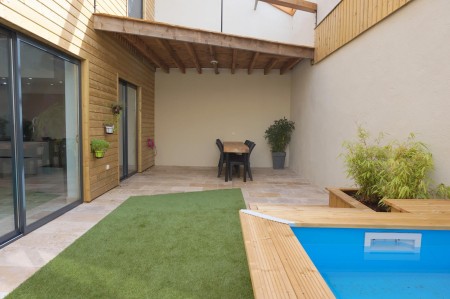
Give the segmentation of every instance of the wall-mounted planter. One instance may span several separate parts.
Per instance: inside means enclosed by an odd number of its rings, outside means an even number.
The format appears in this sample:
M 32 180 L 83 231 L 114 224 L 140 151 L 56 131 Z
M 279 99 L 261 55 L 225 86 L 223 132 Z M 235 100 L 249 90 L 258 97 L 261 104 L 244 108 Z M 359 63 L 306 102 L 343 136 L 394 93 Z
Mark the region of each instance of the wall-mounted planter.
M 96 158 L 103 158 L 104 156 L 104 154 L 105 152 L 101 150 L 96 151 L 94 153 Z
M 92 139 L 91 142 L 91 150 L 96 158 L 103 158 L 104 156 L 105 151 L 109 148 L 110 144 L 106 140 L 100 139 Z
M 114 132 L 114 125 L 105 125 L 105 130 L 106 134 L 113 134 Z

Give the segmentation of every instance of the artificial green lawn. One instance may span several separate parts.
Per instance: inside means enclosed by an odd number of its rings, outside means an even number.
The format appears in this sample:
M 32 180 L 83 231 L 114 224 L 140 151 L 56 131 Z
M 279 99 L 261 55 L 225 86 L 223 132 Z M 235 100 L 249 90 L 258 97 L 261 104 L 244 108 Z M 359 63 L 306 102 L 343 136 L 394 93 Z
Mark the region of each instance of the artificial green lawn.
M 148 196 L 133 197 L 129 199 L 14 291 L 6 298 L 253 298 L 253 296 L 238 214 L 238 210 L 245 207 L 241 191 L 237 189 Z

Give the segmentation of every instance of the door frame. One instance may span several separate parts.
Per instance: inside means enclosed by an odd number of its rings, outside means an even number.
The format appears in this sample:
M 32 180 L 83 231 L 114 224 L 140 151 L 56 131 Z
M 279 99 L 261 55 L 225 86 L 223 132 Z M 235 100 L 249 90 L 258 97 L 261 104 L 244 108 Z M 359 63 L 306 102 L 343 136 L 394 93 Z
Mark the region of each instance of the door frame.
M 123 79 L 119 78 L 119 96 L 123 98 L 123 102 L 122 113 L 120 120 L 121 121 L 120 125 L 122 129 L 122 137 L 122 153 L 119 152 L 119 155 L 122 155 L 122 161 L 123 163 L 122 168 L 122 172 L 118 174 L 120 181 L 124 180 L 128 178 L 137 173 L 138 167 L 138 86 L 127 81 Z M 128 126 L 128 88 L 129 86 L 133 87 L 136 91 L 136 97 L 135 101 L 136 107 L 136 114 L 135 118 L 136 124 L 136 132 L 135 130 L 136 138 L 136 142 L 135 146 L 136 148 L 135 152 L 136 162 L 136 170 L 129 174 L 128 167 L 128 148 L 129 142 L 128 135 L 129 137 Z M 119 102 L 121 100 L 119 97 Z

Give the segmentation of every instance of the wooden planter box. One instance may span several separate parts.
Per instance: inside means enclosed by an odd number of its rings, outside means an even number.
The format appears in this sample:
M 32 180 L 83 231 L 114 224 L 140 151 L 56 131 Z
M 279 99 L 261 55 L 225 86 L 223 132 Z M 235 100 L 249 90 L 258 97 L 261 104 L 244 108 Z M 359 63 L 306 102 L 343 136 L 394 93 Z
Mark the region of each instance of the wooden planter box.
M 374 211 L 368 207 L 355 199 L 349 194 L 355 193 L 359 190 L 356 188 L 326 188 L 329 192 L 329 207 L 342 208 L 353 208 Z

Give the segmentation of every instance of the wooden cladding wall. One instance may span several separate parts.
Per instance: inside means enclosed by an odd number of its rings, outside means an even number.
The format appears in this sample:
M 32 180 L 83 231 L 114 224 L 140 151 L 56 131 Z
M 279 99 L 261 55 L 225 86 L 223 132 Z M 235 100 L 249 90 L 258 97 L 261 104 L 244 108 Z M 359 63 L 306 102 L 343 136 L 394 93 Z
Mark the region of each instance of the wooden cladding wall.
M 139 125 L 138 130 L 138 168 L 141 172 L 154 164 L 154 152 L 146 146 L 146 140 L 154 137 L 154 69 L 146 60 L 134 51 L 127 43 L 107 34 L 96 32 L 93 27 L 94 0 L 49 0 L 47 1 L 18 1 L 0 2 L 0 23 L 37 39 L 42 42 L 65 52 L 81 60 L 82 93 L 83 166 L 84 200 L 89 201 L 118 185 L 119 181 L 118 134 L 106 135 L 104 131 L 103 123 L 113 119 L 111 105 L 118 102 L 118 79 L 121 78 L 139 87 L 138 110 Z M 94 138 L 102 138 L 110 142 L 111 146 L 103 159 L 95 159 L 90 151 L 90 141 Z M 124 1 L 120 0 L 98 1 L 96 2 L 108 2 L 110 8 L 118 13 L 123 12 L 123 5 Z M 106 169 L 108 164 L 110 169 Z
M 328 16 L 316 27 L 315 34 L 315 63 L 320 61 L 364 32 L 412 0 L 342 0 Z
M 113 1 L 105 0 L 96 0 L 96 7 L 95 12 L 108 14 L 120 16 L 127 16 L 127 0 L 117 0 Z
M 155 13 L 155 0 L 145 0 L 144 3 L 144 19 L 154 21 Z
M 95 13 L 102 13 L 114 15 L 119 16 L 127 16 L 127 10 L 128 0 L 117 0 L 113 1 L 107 0 L 96 0 L 96 6 Z M 154 20 L 155 10 L 155 0 L 143 0 L 143 19 Z

